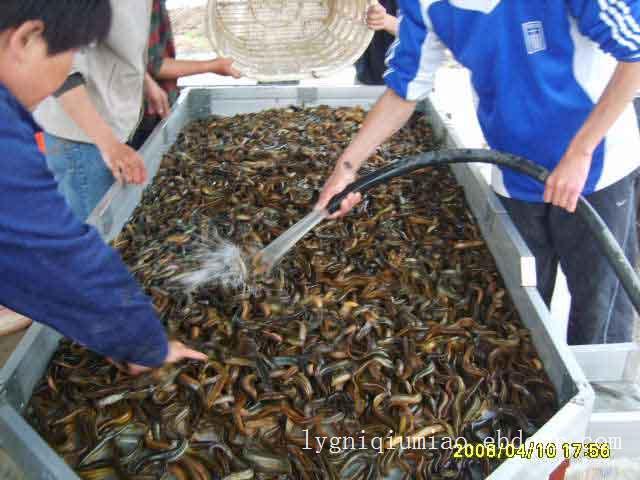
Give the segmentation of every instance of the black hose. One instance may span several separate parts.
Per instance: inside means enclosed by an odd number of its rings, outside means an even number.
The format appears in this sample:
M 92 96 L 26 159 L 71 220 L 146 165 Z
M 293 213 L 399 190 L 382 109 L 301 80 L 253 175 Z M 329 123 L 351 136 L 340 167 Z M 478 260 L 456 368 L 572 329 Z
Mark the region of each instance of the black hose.
M 396 177 L 405 175 L 419 169 L 431 166 L 460 163 L 488 163 L 508 167 L 534 178 L 544 184 L 549 176 L 549 171 L 543 167 L 521 157 L 492 150 L 476 149 L 449 149 L 429 152 L 395 162 L 370 174 L 360 178 L 331 199 L 327 208 L 330 214 L 340 209 L 341 202 L 349 194 L 355 192 L 363 193 L 372 188 Z M 615 238 L 605 223 L 588 201 L 581 195 L 577 202 L 576 214 L 585 222 L 595 239 L 625 289 L 636 309 L 640 314 L 640 280 Z

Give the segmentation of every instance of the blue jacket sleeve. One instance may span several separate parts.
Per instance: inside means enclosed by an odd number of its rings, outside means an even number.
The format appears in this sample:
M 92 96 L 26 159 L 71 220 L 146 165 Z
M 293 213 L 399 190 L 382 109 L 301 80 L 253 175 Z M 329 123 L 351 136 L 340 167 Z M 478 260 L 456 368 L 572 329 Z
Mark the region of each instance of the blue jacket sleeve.
M 431 92 L 437 69 L 444 60 L 446 49 L 434 31 L 428 28 L 428 13 L 423 8 L 422 2 L 407 0 L 400 0 L 399 5 L 399 24 L 398 37 L 389 50 L 386 61 L 388 69 L 384 77 L 386 85 L 398 95 L 406 100 L 415 101 L 422 100 Z
M 588 37 L 595 42 L 606 52 L 614 56 L 617 60 L 628 62 L 640 61 L 640 0 L 622 0 L 616 1 L 604 0 L 600 1 L 592 0 L 567 0 L 571 15 L 576 19 L 581 33 Z
M 57 185 L 33 139 L 26 134 L 20 138 L 15 135 L 15 128 L 0 127 L 0 157 L 3 169 L 0 175 L 0 303 L 39 322 L 46 324 L 74 340 L 101 354 L 115 359 L 150 366 L 160 366 L 167 355 L 167 338 L 150 300 L 142 291 L 116 252 L 105 244 L 95 229 L 82 223 L 74 217 L 61 194 L 57 190 Z

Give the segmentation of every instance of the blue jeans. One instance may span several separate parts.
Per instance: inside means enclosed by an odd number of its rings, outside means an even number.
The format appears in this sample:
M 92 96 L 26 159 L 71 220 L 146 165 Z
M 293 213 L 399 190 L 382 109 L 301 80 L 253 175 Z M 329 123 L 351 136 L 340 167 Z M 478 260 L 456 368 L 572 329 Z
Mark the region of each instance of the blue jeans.
M 579 345 L 628 342 L 632 340 L 633 324 L 635 317 L 635 309 L 610 265 L 600 250 L 587 226 L 575 215 L 549 204 L 530 203 L 502 197 L 502 202 L 536 259 L 538 291 L 549 306 L 555 285 L 558 262 L 563 267 L 571 297 L 571 303 L 567 339 L 568 345 Z M 632 265 L 636 265 L 638 253 L 638 237 L 636 227 L 636 194 L 638 174 L 634 172 L 616 183 L 586 197 L 608 226 Z
M 74 214 L 83 221 L 87 219 L 90 214 L 115 181 L 114 177 L 104 161 L 97 147 L 93 144 L 71 141 L 45 133 L 45 140 L 47 151 L 47 163 L 58 183 L 58 189 L 65 197 Z

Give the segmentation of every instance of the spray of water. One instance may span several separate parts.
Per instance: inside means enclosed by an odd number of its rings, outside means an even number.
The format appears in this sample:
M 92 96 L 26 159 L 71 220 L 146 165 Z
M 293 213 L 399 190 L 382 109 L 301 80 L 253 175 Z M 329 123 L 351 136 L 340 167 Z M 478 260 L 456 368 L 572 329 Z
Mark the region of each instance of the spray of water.
M 192 258 L 199 267 L 195 270 L 180 276 L 177 280 L 189 290 L 193 290 L 206 284 L 215 284 L 225 289 L 245 289 L 247 280 L 248 272 L 242 251 L 235 245 L 218 237 L 213 245 L 199 247 Z
M 256 254 L 253 260 L 253 265 L 257 274 L 270 271 L 295 244 L 324 219 L 329 213 L 323 210 L 313 210 L 281 235 L 269 245 Z
M 199 265 L 197 269 L 181 276 L 177 279 L 190 291 L 206 284 L 215 284 L 226 289 L 249 289 L 250 277 L 263 275 L 269 272 L 293 246 L 329 214 L 325 211 L 314 210 L 291 227 L 270 244 L 247 260 L 240 248 L 215 234 L 211 245 L 200 248 L 192 258 Z

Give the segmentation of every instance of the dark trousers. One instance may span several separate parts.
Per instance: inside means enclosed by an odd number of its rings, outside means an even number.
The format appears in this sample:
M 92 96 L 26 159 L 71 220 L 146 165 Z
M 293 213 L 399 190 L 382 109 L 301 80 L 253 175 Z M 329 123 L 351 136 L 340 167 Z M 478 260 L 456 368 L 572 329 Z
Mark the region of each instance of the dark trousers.
M 156 117 L 144 116 L 138 127 L 128 144 L 132 149 L 139 150 L 153 132 L 155 128 L 161 121 L 161 117 Z
M 631 342 L 635 310 L 613 270 L 599 249 L 586 225 L 575 215 L 549 204 L 538 204 L 500 197 L 511 217 L 536 259 L 538 289 L 546 304 L 550 305 L 555 284 L 558 262 L 563 267 L 571 297 L 571 303 L 567 339 L 569 345 Z M 631 263 L 635 268 L 638 252 L 638 240 L 636 226 L 636 193 L 638 174 L 634 172 L 618 182 L 587 197 L 614 235 Z

